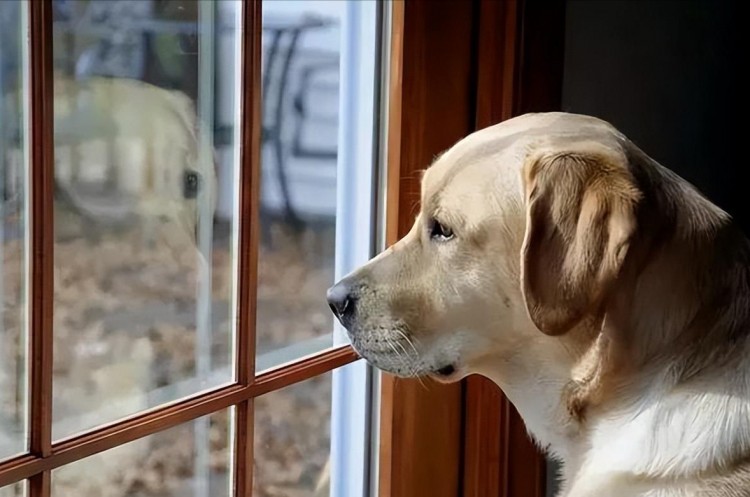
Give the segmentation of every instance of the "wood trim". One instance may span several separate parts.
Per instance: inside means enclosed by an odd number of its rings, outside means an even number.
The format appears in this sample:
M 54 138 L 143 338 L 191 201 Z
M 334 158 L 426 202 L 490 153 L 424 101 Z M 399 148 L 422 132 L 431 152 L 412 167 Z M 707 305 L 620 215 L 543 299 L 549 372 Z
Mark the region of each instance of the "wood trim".
M 393 453 L 394 441 L 395 436 L 394 431 L 394 423 L 395 405 L 399 400 L 395 394 L 395 379 L 381 372 L 380 391 L 380 401 L 378 450 L 377 454 L 378 460 L 377 462 L 378 474 L 374 476 L 378 478 L 377 487 L 379 497 L 388 497 L 393 495 L 393 488 L 394 472 L 392 471 L 393 463 Z
M 394 0 L 391 4 L 391 32 L 389 66 L 388 97 L 388 114 L 386 158 L 386 244 L 390 246 L 399 239 L 399 207 L 401 151 L 403 60 L 404 28 L 404 0 Z
M 477 43 L 477 90 L 475 127 L 479 129 L 512 117 L 518 82 L 517 72 L 520 44 L 520 15 L 518 0 L 508 0 L 501 2 L 490 0 L 482 0 L 479 4 Z
M 252 387 L 252 393 L 251 397 L 255 397 L 284 388 L 330 371 L 353 362 L 360 358 L 351 346 L 347 345 L 310 356 L 285 367 L 271 370 L 258 376 Z
M 237 334 L 237 383 L 244 385 L 251 383 L 255 375 L 255 340 L 257 293 L 257 278 L 259 239 L 259 208 L 260 194 L 261 98 L 261 56 L 262 16 L 260 0 L 243 0 L 242 5 L 242 77 L 242 103 L 241 120 L 240 181 L 239 190 L 240 202 L 239 221 L 238 259 L 238 302 L 236 330 Z
M 234 418 L 235 426 L 235 439 L 233 472 L 234 488 L 234 495 L 237 497 L 252 497 L 253 493 L 253 472 L 254 466 L 253 462 L 254 452 L 254 404 L 252 399 L 237 405 Z
M 410 228 L 418 208 L 420 185 L 420 171 L 431 163 L 435 155 L 449 147 L 473 129 L 472 30 L 475 2 L 417 1 L 391 2 L 392 14 L 388 143 L 387 242 L 391 245 Z M 423 385 L 415 380 L 402 380 L 383 374 L 381 386 L 379 493 L 381 497 L 456 497 L 460 490 L 462 419 L 462 384 L 440 385 L 429 380 Z
M 258 376 L 254 383 L 245 386 L 236 384 L 221 387 L 181 401 L 90 431 L 54 444 L 50 455 L 44 458 L 28 454 L 5 461 L 0 465 L 0 487 L 31 477 L 43 471 L 47 471 L 135 440 L 176 426 L 247 401 L 260 395 L 287 387 L 353 362 L 360 358 L 349 345 L 327 351 L 305 358 L 290 365 Z
M 28 495 L 31 496 L 45 495 L 47 496 L 51 495 L 51 471 L 44 471 L 28 479 Z
M 29 451 L 37 457 L 50 456 L 52 444 L 52 423 L 53 315 L 54 192 L 53 93 L 52 5 L 50 0 L 27 3 L 29 11 L 30 49 L 29 73 L 30 77 L 30 143 L 31 211 L 27 222 L 31 223 L 30 252 L 31 256 L 30 311 L 30 437 Z M 49 486 L 40 484 L 48 477 L 31 484 L 31 497 L 43 497 L 49 495 Z
M 388 80 L 386 161 L 385 240 L 387 247 L 393 244 L 399 239 L 399 215 L 400 173 L 402 106 L 404 24 L 404 0 L 394 0 L 390 5 L 390 30 L 388 70 Z M 379 496 L 388 497 L 392 495 L 392 456 L 394 392 L 395 380 L 383 375 L 380 385 L 380 411 L 378 415 L 379 424 L 378 433 L 379 437 L 377 457 L 378 481 L 377 485 Z
M 498 497 L 507 495 L 501 489 L 508 478 L 508 458 L 509 446 L 502 443 L 507 440 L 507 423 L 508 403 L 499 389 L 489 380 L 477 376 L 473 376 L 466 379 L 465 415 L 464 462 L 464 478 L 463 497 Z
M 21 479 L 30 477 L 42 471 L 47 471 L 132 441 L 178 425 L 226 408 L 246 399 L 250 393 L 250 387 L 244 386 L 232 385 L 150 412 L 142 414 L 106 427 L 100 428 L 61 442 L 54 444 L 52 454 L 46 458 L 25 457 L 9 461 L 0 466 L 0 487 Z
M 224 409 L 246 398 L 250 392 L 248 387 L 233 385 L 228 387 L 156 410 L 107 427 L 98 429 L 75 437 L 54 445 L 52 456 L 45 460 L 50 466 L 44 469 L 52 469 L 132 441 L 179 425 Z
M 505 469 L 503 489 L 505 493 L 500 495 L 511 497 L 544 497 L 546 489 L 546 461 L 544 456 L 530 439 L 525 426 L 520 416 L 513 406 L 505 399 L 504 406 L 506 410 L 504 418 L 507 422 L 504 430 L 507 442 L 503 443 L 503 448 L 507 447 L 501 465 Z
M 43 468 L 37 464 L 44 459 L 29 454 L 25 454 L 5 461 L 0 466 L 0 489 L 4 486 L 12 484 L 39 473 Z M 28 469 L 33 466 L 33 470 Z
M 544 3 L 521 0 L 502 2 L 482 0 L 479 5 L 478 61 L 477 68 L 477 130 L 526 112 L 559 110 L 561 103 L 565 9 L 565 0 L 556 0 Z M 520 416 L 498 387 L 484 377 L 469 377 L 466 383 L 464 497 L 543 497 L 546 487 L 545 458 L 530 439 Z
M 238 285 L 236 377 L 240 385 L 250 385 L 255 381 L 256 337 L 257 279 L 259 240 L 259 227 L 261 140 L 261 66 L 262 30 L 262 2 L 258 0 L 243 0 L 242 5 L 242 73 L 241 149 L 239 194 L 240 198 L 238 254 L 239 260 L 237 273 Z M 235 427 L 233 473 L 234 497 L 253 496 L 254 420 L 254 400 L 250 399 L 237 404 L 234 418 Z

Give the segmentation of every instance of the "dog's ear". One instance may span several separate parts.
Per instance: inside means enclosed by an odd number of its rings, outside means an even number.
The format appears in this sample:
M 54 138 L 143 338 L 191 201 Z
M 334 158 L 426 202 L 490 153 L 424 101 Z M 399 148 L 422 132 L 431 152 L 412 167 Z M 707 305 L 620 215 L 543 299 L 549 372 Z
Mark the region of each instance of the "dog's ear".
M 521 258 L 523 294 L 530 317 L 542 332 L 549 335 L 563 335 L 588 315 L 599 316 L 604 301 L 621 270 L 636 228 L 636 209 L 640 195 L 623 156 L 612 151 L 595 148 L 579 151 L 549 152 L 530 156 L 523 167 L 523 181 L 526 205 L 526 229 Z

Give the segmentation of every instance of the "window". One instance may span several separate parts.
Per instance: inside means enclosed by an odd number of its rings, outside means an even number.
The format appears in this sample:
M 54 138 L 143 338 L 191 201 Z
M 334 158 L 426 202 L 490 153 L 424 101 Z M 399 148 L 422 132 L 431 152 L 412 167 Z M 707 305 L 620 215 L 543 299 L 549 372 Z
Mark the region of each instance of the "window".
M 0 458 L 5 458 L 24 451 L 26 442 L 26 422 L 28 415 L 28 391 L 25 387 L 27 380 L 27 338 L 24 331 L 27 327 L 26 294 L 28 280 L 25 268 L 29 252 L 28 241 L 25 231 L 28 210 L 27 179 L 23 173 L 28 160 L 27 106 L 20 88 L 25 87 L 27 75 L 23 62 L 27 57 L 27 50 L 23 43 L 27 22 L 25 14 L 17 3 L 0 3 L 0 95 L 0 146 L 2 166 L 0 214 L 2 218 L 0 225 L 0 275 L 0 295 L 3 304 L 0 322 L 0 429 Z
M 370 483 L 371 370 L 355 355 L 325 304 L 325 290 L 334 280 L 368 259 L 380 243 L 379 102 L 383 6 L 374 1 L 107 0 L 0 1 L 0 298 L 0 497 L 89 497 L 274 495 L 366 496 Z

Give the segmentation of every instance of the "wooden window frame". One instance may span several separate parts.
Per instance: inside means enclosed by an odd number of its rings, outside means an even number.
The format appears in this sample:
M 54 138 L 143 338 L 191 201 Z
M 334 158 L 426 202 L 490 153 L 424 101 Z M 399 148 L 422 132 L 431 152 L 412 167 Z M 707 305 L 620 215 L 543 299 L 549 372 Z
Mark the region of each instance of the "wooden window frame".
M 30 123 L 30 193 L 31 197 L 30 228 L 30 311 L 29 449 L 27 453 L 3 461 L 0 465 L 0 487 L 28 479 L 28 497 L 49 497 L 51 493 L 51 470 L 236 405 L 233 476 L 234 496 L 252 496 L 253 426 L 253 398 L 320 375 L 355 361 L 359 358 L 350 346 L 334 347 L 260 374 L 255 371 L 256 292 L 259 236 L 258 222 L 261 122 L 261 0 L 243 0 L 241 38 L 242 109 L 241 113 L 239 246 L 238 279 L 236 378 L 235 382 L 92 429 L 55 443 L 52 439 L 52 410 L 53 324 L 54 186 L 52 0 L 26 0 L 29 23 Z
M 258 218 L 260 147 L 260 76 L 261 0 L 242 0 L 242 86 L 239 245 L 248 249 L 239 253 L 236 382 L 94 429 L 53 444 L 51 433 L 52 369 L 53 179 L 52 9 L 50 0 L 28 0 L 30 39 L 31 244 L 30 293 L 30 452 L 0 463 L 0 486 L 27 479 L 29 497 L 49 497 L 53 469 L 235 405 L 234 496 L 252 496 L 253 424 L 253 398 L 351 363 L 359 358 L 349 346 L 330 349 L 260 375 L 255 374 L 255 321 L 258 248 Z M 435 155 L 472 131 L 523 112 L 560 109 L 564 0 L 541 4 L 525 0 L 406 0 L 391 1 L 391 30 L 388 92 L 386 241 L 392 244 L 410 228 L 419 198 L 419 172 Z M 521 419 L 499 390 L 487 380 L 473 377 L 454 385 L 428 385 L 382 375 L 377 483 L 380 497 L 541 497 L 544 492 L 544 459 L 527 438 Z

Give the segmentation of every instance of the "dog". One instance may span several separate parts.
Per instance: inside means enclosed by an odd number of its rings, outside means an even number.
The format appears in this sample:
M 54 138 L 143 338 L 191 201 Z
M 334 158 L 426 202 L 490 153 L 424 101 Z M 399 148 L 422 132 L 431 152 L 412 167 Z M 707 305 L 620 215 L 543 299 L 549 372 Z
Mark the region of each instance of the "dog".
M 421 209 L 408 235 L 327 290 L 329 306 L 348 332 L 355 351 L 378 369 L 403 377 L 430 376 L 442 382 L 455 382 L 470 374 L 484 375 L 498 385 L 518 410 L 536 442 L 562 464 L 560 497 L 622 497 L 750 496 L 750 243 L 728 214 L 701 195 L 692 185 L 653 160 L 610 124 L 592 117 L 565 113 L 526 114 L 473 133 L 437 157 L 422 177 Z

